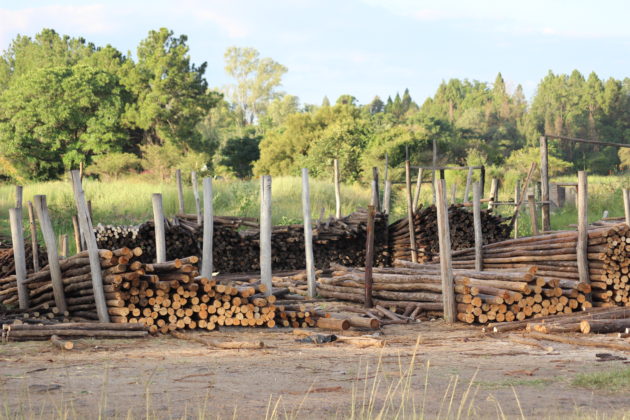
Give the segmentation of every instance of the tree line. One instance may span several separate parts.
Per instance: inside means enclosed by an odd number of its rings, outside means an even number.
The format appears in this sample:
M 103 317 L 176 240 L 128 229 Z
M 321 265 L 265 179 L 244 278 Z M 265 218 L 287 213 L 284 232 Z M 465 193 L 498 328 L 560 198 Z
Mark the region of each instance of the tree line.
M 100 46 L 44 29 L 33 38 L 18 35 L 0 58 L 0 177 L 6 180 L 45 180 L 59 178 L 65 171 L 85 165 L 89 172 L 106 177 L 142 170 L 164 178 L 176 167 L 229 177 L 248 177 L 265 173 L 276 175 L 297 175 L 301 167 L 308 167 L 314 176 L 329 176 L 332 159 L 339 158 L 344 180 L 359 180 L 370 175 L 372 166 L 382 166 L 386 154 L 392 167 L 400 166 L 407 156 L 417 164 L 431 164 L 433 140 L 438 142 L 439 164 L 486 165 L 502 178 L 511 172 L 522 173 L 532 160 L 538 160 L 537 139 L 544 133 L 630 144 L 630 78 L 601 80 L 594 72 L 586 77 L 576 70 L 568 75 L 549 72 L 540 82 L 529 104 L 520 85 L 509 90 L 500 72 L 493 83 L 455 79 L 442 82 L 433 96 L 418 104 L 407 89 L 385 99 L 376 96 L 369 104 L 360 104 L 352 95 L 342 95 L 332 103 L 326 96 L 319 105 L 301 104 L 298 97 L 280 91 L 283 76 L 289 69 L 270 58 L 263 57 L 253 48 L 229 47 L 225 53 L 225 71 L 235 80 L 231 86 L 210 87 L 205 77 L 206 63 L 195 65 L 190 59 L 187 38 L 164 28 L 150 32 L 134 53 L 124 54 L 110 45 Z M 552 141 L 551 173 L 582 169 L 597 173 L 607 173 L 630 166 L 630 157 L 611 147 Z

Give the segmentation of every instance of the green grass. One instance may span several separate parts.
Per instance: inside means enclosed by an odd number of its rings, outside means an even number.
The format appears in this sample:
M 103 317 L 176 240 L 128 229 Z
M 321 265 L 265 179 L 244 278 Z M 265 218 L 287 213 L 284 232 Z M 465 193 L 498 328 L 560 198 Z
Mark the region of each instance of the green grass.
M 572 383 L 573 386 L 594 390 L 615 392 L 630 391 L 630 368 L 623 368 L 625 369 L 620 369 L 601 372 L 589 373 L 583 373 L 576 376 Z
M 539 378 L 535 379 L 509 379 L 501 381 L 494 382 L 488 381 L 478 381 L 477 384 L 482 388 L 490 390 L 495 390 L 503 388 L 507 388 L 519 386 L 525 386 L 537 388 L 543 388 L 546 386 L 555 382 L 555 380 L 550 378 Z

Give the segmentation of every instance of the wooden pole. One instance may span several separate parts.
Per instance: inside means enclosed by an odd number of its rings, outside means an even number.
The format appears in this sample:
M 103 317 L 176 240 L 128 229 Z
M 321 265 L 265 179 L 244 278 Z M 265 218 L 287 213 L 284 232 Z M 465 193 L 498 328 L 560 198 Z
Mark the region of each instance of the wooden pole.
M 520 180 L 516 181 L 514 196 L 514 201 L 515 205 L 519 202 L 520 196 Z M 513 230 L 515 239 L 518 238 L 518 215 L 515 217 Z
M 213 201 L 212 178 L 206 176 L 203 180 L 203 232 L 202 257 L 201 276 L 210 279 L 212 278 L 213 264 L 213 227 Z
M 630 226 L 630 189 L 623 189 L 624 210 L 625 212 L 625 220 L 627 225 Z
M 551 230 L 550 223 L 550 208 L 548 203 L 549 199 L 549 188 L 548 165 L 548 148 L 547 137 L 541 135 L 540 140 L 541 164 L 540 170 L 541 176 L 541 201 L 543 201 L 542 208 L 542 230 L 547 231 Z
M 484 197 L 485 191 L 485 166 L 482 165 L 480 171 L 480 187 L 481 197 Z
M 176 179 L 178 194 L 178 213 L 181 214 L 185 214 L 184 198 L 181 171 L 182 170 L 178 169 L 176 171 Z
M 79 223 L 77 215 L 72 215 L 73 232 L 76 250 L 76 253 L 83 251 L 81 240 L 81 235 Z
M 316 288 L 315 269 L 313 248 L 312 231 L 311 209 L 310 198 L 310 192 L 308 172 L 308 168 L 302 168 L 302 195 L 303 217 L 304 228 L 305 250 L 308 291 L 308 296 L 312 299 L 316 294 Z
M 437 180 L 437 207 L 439 244 L 440 256 L 440 269 L 442 284 L 442 293 L 444 318 L 447 323 L 453 323 L 456 319 L 456 308 L 453 277 L 451 259 L 451 245 L 448 214 L 448 210 L 446 204 L 446 188 L 444 180 Z
M 159 263 L 166 262 L 166 249 L 165 228 L 162 195 L 158 193 L 152 194 L 152 203 L 154 219 L 155 238 L 156 248 L 156 262 Z
M 418 171 L 415 190 L 412 204 L 412 208 L 414 212 L 417 210 L 418 206 L 421 189 L 422 182 L 423 170 L 421 167 Z
M 372 202 L 371 204 L 375 207 L 376 211 L 380 212 L 380 203 L 379 184 L 379 180 L 378 171 L 377 167 L 373 167 L 372 170 L 373 174 L 372 187 Z
M 365 270 L 365 276 L 364 280 L 365 284 L 365 307 L 370 309 L 373 305 L 372 298 L 372 270 L 374 255 L 374 229 L 375 207 L 370 205 L 368 209 L 366 251 Z
M 451 204 L 455 204 L 456 201 L 457 185 L 455 182 L 453 182 L 451 190 Z
M 341 203 L 340 180 L 340 175 L 338 159 L 334 159 L 333 164 L 333 169 L 335 192 L 335 198 L 336 204 L 335 209 L 336 209 L 335 213 L 335 217 L 340 220 L 341 216 Z
M 530 219 L 531 227 L 533 236 L 534 235 L 539 235 L 539 231 L 537 221 L 536 209 L 535 196 L 530 194 L 529 196 L 528 194 L 528 200 Z
M 410 163 L 408 159 L 405 163 L 406 175 L 406 190 L 407 202 L 408 224 L 409 229 L 410 239 L 411 254 L 412 262 L 417 262 L 417 252 L 415 236 L 414 219 L 414 212 L 411 194 L 411 184 Z
M 68 257 L 68 236 L 67 234 L 64 234 L 60 235 L 60 249 L 61 247 L 60 256 L 63 260 L 64 259 Z
M 473 185 L 473 209 L 474 227 L 475 249 L 475 271 L 483 271 L 483 238 L 481 222 L 481 199 L 480 184 L 476 182 Z
M 466 181 L 466 185 L 464 195 L 463 202 L 465 203 L 469 202 L 469 196 L 470 190 L 473 174 L 473 168 L 469 167 Z
M 383 200 L 383 210 L 385 214 L 390 214 L 391 198 L 391 194 L 392 184 L 391 180 L 386 180 L 385 183 L 384 193 Z
M 497 201 L 498 191 L 498 185 L 499 181 L 497 178 L 493 178 L 491 181 L 490 197 L 490 201 L 488 205 L 488 209 L 491 210 L 494 208 L 494 202 Z
M 89 257 L 92 286 L 97 313 L 99 321 L 103 323 L 109 323 L 110 320 L 103 287 L 102 274 L 98 247 L 92 224 L 92 223 L 81 182 L 79 171 L 73 170 L 71 174 L 76 205 L 81 233 L 86 245 Z
M 197 175 L 196 171 L 191 171 L 191 181 L 195 203 L 195 207 L 197 219 L 197 225 L 201 225 L 203 221 L 200 204 L 200 200 L 198 188 L 198 184 Z
M 16 186 L 16 208 L 22 208 L 23 196 L 23 187 L 21 186 Z
M 25 283 L 27 274 L 26 269 L 25 253 L 22 220 L 22 208 L 9 208 L 9 216 L 15 267 L 19 306 L 20 310 L 25 310 L 29 308 L 29 292 Z
M 265 293 L 268 297 L 272 292 L 272 232 L 271 187 L 271 175 L 263 175 L 261 179 L 261 200 L 260 233 L 260 259 L 261 283 L 267 287 Z
M 48 262 L 50 269 L 50 275 L 53 289 L 53 293 L 56 307 L 63 313 L 67 311 L 61 272 L 59 261 L 59 256 L 57 250 L 57 246 L 53 229 L 48 212 L 45 195 L 36 195 L 34 198 L 34 205 L 40 225 L 47 251 L 48 258 Z
M 385 182 L 386 181 L 389 180 L 388 173 L 389 162 L 388 159 L 388 153 L 385 153 L 385 161 L 384 174 L 383 178 Z
M 588 194 L 587 175 L 585 171 L 578 171 L 578 228 L 577 249 L 576 247 L 578 270 L 579 278 L 580 282 L 590 284 L 589 268 L 588 263 Z
M 32 251 L 33 257 L 33 266 L 34 272 L 40 271 L 39 258 L 39 249 L 37 239 L 37 232 L 35 222 L 34 211 L 33 206 L 31 201 L 28 201 L 27 206 L 28 210 L 29 224 L 30 230 Z

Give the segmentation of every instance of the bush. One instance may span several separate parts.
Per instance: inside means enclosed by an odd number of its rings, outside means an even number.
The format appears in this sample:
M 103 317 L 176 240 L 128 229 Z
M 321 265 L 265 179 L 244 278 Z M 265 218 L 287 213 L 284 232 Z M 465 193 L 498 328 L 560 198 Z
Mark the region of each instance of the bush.
M 141 162 L 139 158 L 133 154 L 129 153 L 124 153 L 114 152 L 95 156 L 93 159 L 93 163 L 86 169 L 86 173 L 96 175 L 105 179 L 116 179 L 121 175 L 126 174 L 133 171 L 137 171 L 141 169 Z
M 151 144 L 141 146 L 142 154 L 142 166 L 146 172 L 148 171 L 159 176 L 160 180 L 164 180 L 168 178 L 174 168 L 178 166 L 182 159 L 182 153 L 177 147 L 169 143 L 164 144 L 165 145 Z

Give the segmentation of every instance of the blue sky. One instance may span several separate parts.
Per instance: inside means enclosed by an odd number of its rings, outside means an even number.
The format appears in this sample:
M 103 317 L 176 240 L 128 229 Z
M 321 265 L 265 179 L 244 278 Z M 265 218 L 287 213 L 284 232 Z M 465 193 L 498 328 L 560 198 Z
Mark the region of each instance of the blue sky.
M 325 94 L 333 101 L 341 94 L 355 95 L 361 103 L 368 103 L 376 94 L 384 98 L 409 88 L 413 99 L 420 103 L 433 94 L 441 81 L 456 77 L 492 82 L 500 70 L 511 89 L 520 83 L 529 97 L 533 94 L 539 80 L 550 70 L 565 74 L 576 68 L 586 75 L 594 70 L 602 78 L 630 78 L 630 2 L 619 0 L 552 0 L 504 1 L 486 0 L 465 1 L 359 0 L 227 0 L 223 1 L 201 0 L 115 0 L 95 2 L 74 0 L 0 0 L 0 50 L 5 50 L 18 33 L 32 36 L 44 27 L 51 27 L 63 34 L 82 36 L 98 45 L 110 44 L 123 51 L 135 53 L 135 48 L 151 29 L 166 27 L 189 37 L 190 52 L 194 63 L 209 62 L 206 77 L 210 85 L 219 88 L 232 82 L 223 69 L 223 54 L 229 46 L 250 46 L 288 67 L 281 89 L 300 98 L 302 102 L 319 104 Z

